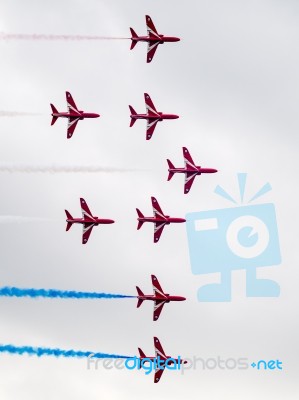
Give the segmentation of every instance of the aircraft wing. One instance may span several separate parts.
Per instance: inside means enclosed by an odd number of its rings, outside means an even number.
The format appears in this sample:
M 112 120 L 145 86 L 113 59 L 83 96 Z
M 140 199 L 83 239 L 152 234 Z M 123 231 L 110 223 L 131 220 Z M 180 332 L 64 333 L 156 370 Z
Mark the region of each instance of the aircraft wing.
M 164 371 L 164 368 L 157 368 L 155 371 L 154 379 L 154 383 L 158 383 L 159 382 Z
M 68 92 L 66 92 L 66 97 L 67 105 L 69 113 L 77 114 L 80 115 L 80 113 L 73 99 L 71 94 Z
M 148 42 L 147 55 L 147 63 L 150 63 L 152 60 L 154 56 L 159 44 L 160 44 L 159 41 L 155 41 L 157 42 Z
M 83 229 L 82 244 L 86 244 L 89 238 L 93 228 L 95 224 L 89 223 L 87 224 L 83 224 Z
M 148 15 L 146 15 L 146 23 L 148 36 L 151 38 L 156 38 L 157 40 L 161 39 L 150 16 Z
M 156 244 L 159 240 L 163 231 L 164 227 L 166 223 L 164 222 L 156 222 L 154 228 L 154 241 Z
M 94 217 L 93 217 L 91 212 L 86 202 L 83 198 L 80 198 L 80 202 L 82 215 L 82 218 L 91 222 L 94 221 Z
M 163 360 L 167 360 L 167 357 L 162 347 L 158 338 L 156 337 L 154 337 L 154 341 L 155 355 L 156 359 L 158 356 Z M 155 383 L 159 382 L 160 379 L 164 371 L 164 368 L 157 368 L 155 372 L 154 381 Z
M 161 313 L 165 303 L 165 301 L 161 300 L 154 302 L 154 306 L 153 321 L 157 321 Z
M 159 117 L 159 115 L 155 107 L 151 98 L 148 93 L 144 93 L 144 96 L 146 108 L 148 114 L 151 115 L 155 116 L 155 115 Z
M 197 168 L 187 148 L 185 147 L 183 147 L 183 154 L 185 165 L 186 168 L 190 169 L 197 170 Z
M 158 202 L 155 197 L 151 197 L 152 204 L 154 217 L 162 218 L 165 219 L 165 218 L 164 214 Z
M 167 357 L 158 338 L 156 337 L 154 337 L 154 343 L 155 353 L 155 357 L 159 357 L 158 356 L 162 359 L 166 360 L 167 358 Z
M 157 40 L 155 41 L 148 42 L 147 57 L 147 63 L 151 62 L 154 56 L 158 46 L 161 39 L 160 35 L 158 33 L 152 20 L 150 16 L 146 15 L 146 21 L 147 31 L 149 38 Z
M 184 194 L 187 194 L 190 190 L 195 178 L 197 174 L 198 173 L 187 173 L 186 172 L 185 177 Z
M 159 283 L 159 282 L 155 275 L 151 275 L 152 280 L 152 284 L 153 288 L 154 296 L 166 297 L 160 284 Z
M 156 126 L 159 121 L 159 119 L 154 119 L 156 120 L 147 120 L 147 125 L 146 136 L 146 140 L 150 140 L 154 132 Z
M 67 133 L 67 137 L 69 140 L 72 136 L 75 130 L 77 124 L 80 118 L 78 117 L 71 117 L 69 118 L 68 119 L 68 124 Z

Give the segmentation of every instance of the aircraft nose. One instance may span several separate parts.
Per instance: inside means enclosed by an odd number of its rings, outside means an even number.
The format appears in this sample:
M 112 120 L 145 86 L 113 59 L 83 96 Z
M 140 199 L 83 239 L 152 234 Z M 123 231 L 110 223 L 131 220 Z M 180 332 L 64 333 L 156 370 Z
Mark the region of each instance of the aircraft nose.
M 100 114 L 95 113 L 94 116 L 96 118 L 100 117 Z

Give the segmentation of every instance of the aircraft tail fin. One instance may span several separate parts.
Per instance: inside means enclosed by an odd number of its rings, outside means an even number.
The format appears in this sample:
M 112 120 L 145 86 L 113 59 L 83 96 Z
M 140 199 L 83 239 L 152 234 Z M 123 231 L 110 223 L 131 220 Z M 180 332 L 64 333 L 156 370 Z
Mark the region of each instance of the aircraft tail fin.
M 67 222 L 66 231 L 68 231 L 71 227 L 73 224 L 73 222 L 68 221 L 69 219 L 73 219 L 70 213 L 66 210 L 65 211 L 67 217 Z
M 52 118 L 51 125 L 54 125 L 56 121 L 58 118 L 59 117 L 53 116 Z
M 138 218 L 144 218 L 144 216 L 140 210 L 136 208 L 137 214 L 138 214 Z M 142 221 L 138 220 L 138 224 L 137 229 L 138 231 L 142 226 L 144 222 L 145 221 Z
M 133 115 L 136 115 L 136 112 L 133 107 L 129 105 L 129 107 L 131 115 L 130 127 L 132 127 L 136 121 L 136 118 L 133 117 Z
M 52 124 L 53 126 L 56 121 L 58 117 L 57 116 L 53 116 L 53 114 L 59 113 L 58 112 L 58 111 L 53 104 L 50 104 L 52 111 L 52 117 L 51 126 Z
M 138 230 L 142 227 L 142 226 L 144 222 L 142 221 L 138 221 L 137 231 Z
M 131 45 L 130 50 L 131 50 L 136 46 L 137 42 L 137 40 L 133 40 L 138 38 L 138 37 L 137 33 L 131 28 L 130 27 L 131 37 L 132 42 Z
M 143 296 L 144 294 L 141 289 L 137 286 L 136 287 L 136 291 L 137 289 L 138 296 Z M 139 308 L 143 302 L 145 300 L 141 299 L 138 299 L 137 306 L 137 308 Z
M 146 356 L 144 352 L 143 352 L 141 348 L 138 347 L 139 354 L 141 358 L 146 358 Z
M 173 169 L 175 168 L 171 161 L 168 159 L 167 160 L 167 161 L 169 169 Z M 170 171 L 169 172 L 168 179 L 166 180 L 170 181 L 174 174 L 174 172 Z
M 67 222 L 66 231 L 70 230 L 70 229 L 73 224 L 72 222 Z
M 143 302 L 143 300 L 142 299 L 138 299 L 137 306 L 137 308 L 139 308 Z

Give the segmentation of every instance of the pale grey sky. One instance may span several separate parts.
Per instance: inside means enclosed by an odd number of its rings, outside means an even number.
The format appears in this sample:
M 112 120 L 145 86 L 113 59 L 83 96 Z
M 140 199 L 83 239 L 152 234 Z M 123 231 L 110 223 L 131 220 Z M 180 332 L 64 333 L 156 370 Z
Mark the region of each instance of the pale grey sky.
M 87 174 L 42 174 L 0 173 L 1 196 L 0 215 L 45 218 L 45 222 L 4 223 L 0 225 L 1 253 L 0 274 L 1 286 L 11 286 L 135 294 L 135 284 L 151 294 L 150 275 L 155 273 L 167 292 L 188 297 L 186 302 L 166 305 L 158 322 L 152 323 L 152 304 L 144 304 L 137 311 L 135 299 L 90 301 L 60 300 L 1 299 L 1 318 L 0 343 L 7 344 L 41 346 L 135 355 L 139 346 L 149 355 L 153 355 L 153 336 L 158 336 L 167 353 L 171 355 L 232 358 L 247 357 L 251 360 L 279 358 L 283 361 L 284 371 L 188 371 L 182 376 L 166 371 L 159 385 L 153 385 L 153 377 L 140 372 L 107 370 L 87 371 L 85 360 L 0 355 L 0 398 L 6 400 L 145 399 L 249 399 L 294 400 L 298 398 L 298 322 L 297 318 L 298 294 L 297 218 L 298 90 L 298 33 L 299 3 L 288 0 L 245 0 L 151 1 L 105 1 L 87 0 L 42 2 L 30 0 L 0 3 L 0 31 L 11 33 L 75 34 L 129 37 L 130 25 L 139 34 L 146 34 L 144 14 L 150 14 L 159 32 L 182 37 L 180 42 L 159 46 L 152 64 L 146 65 L 146 44 L 139 44 L 130 52 L 130 41 L 59 42 L 35 41 L 0 41 L 0 111 L 39 112 L 38 116 L 0 117 L 0 165 L 65 166 L 90 165 L 134 170 L 130 172 Z M 137 232 L 136 206 L 147 215 L 151 214 L 150 196 L 156 196 L 165 213 L 184 217 L 186 213 L 231 206 L 212 192 L 217 184 L 237 194 L 237 172 L 248 172 L 248 193 L 252 194 L 268 180 L 274 189 L 259 201 L 275 203 L 279 230 L 282 259 L 282 265 L 259 271 L 259 276 L 275 280 L 281 285 L 281 296 L 277 299 L 245 297 L 245 271 L 233 273 L 233 297 L 231 303 L 198 303 L 197 290 L 203 283 L 217 281 L 217 274 L 210 276 L 193 275 L 190 266 L 185 225 L 167 226 L 158 245 L 153 244 L 153 227 L 148 224 Z M 183 176 L 176 176 L 167 183 L 167 157 L 177 166 L 183 166 L 181 146 L 187 146 L 197 164 L 219 169 L 218 174 L 198 177 L 189 195 L 183 195 Z M 66 234 L 64 208 L 75 216 L 80 215 L 79 197 L 84 197 L 96 215 L 114 219 L 116 224 L 95 228 L 87 246 L 81 246 L 81 227 L 75 226 Z M 129 103 L 139 112 L 144 112 L 143 92 L 148 92 L 159 110 L 179 114 L 181 119 L 159 123 L 151 141 L 145 141 L 145 123 L 141 120 L 129 129 Z M 100 119 L 80 121 L 72 140 L 66 140 L 66 120 L 59 120 L 51 128 L 50 101 L 62 112 L 66 109 L 65 90 L 71 92 L 80 109 L 101 113 Z

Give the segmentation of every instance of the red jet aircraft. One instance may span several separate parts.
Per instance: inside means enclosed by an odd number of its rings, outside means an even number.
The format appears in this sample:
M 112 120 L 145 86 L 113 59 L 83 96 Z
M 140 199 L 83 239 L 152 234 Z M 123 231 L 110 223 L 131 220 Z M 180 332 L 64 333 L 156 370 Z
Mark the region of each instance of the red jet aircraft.
M 155 107 L 150 97 L 147 93 L 144 93 L 145 102 L 147 114 L 137 114 L 133 107 L 130 104 L 129 107 L 131 113 L 130 118 L 131 118 L 130 127 L 133 126 L 137 119 L 146 119 L 147 121 L 146 140 L 150 140 L 154 132 L 156 126 L 159 121 L 163 121 L 165 119 L 176 119 L 180 116 L 173 114 L 165 114 L 162 112 L 158 112 Z
M 139 308 L 145 299 L 146 300 L 150 300 L 154 301 L 154 306 L 153 321 L 157 321 L 162 311 L 163 307 L 165 303 L 169 303 L 171 301 L 183 301 L 187 299 L 185 297 L 177 296 L 172 296 L 163 292 L 163 290 L 160 285 L 155 275 L 151 275 L 154 294 L 155 295 L 145 295 L 137 285 L 136 287 L 138 295 L 137 297 L 138 299 L 137 308 Z
M 52 111 L 52 117 L 51 125 L 55 125 L 54 124 L 59 117 L 66 118 L 68 118 L 68 122 L 67 137 L 69 139 L 71 138 L 75 130 L 77 124 L 79 120 L 83 120 L 85 118 L 95 118 L 100 117 L 100 115 L 95 113 L 87 113 L 83 111 L 78 109 L 70 93 L 66 91 L 66 98 L 68 110 L 68 112 L 58 112 L 58 111 L 53 104 L 50 104 Z
M 175 362 L 178 364 L 185 364 L 188 362 L 185 360 L 179 359 L 175 359 L 170 356 L 167 356 L 164 351 L 158 338 L 154 337 L 155 356 L 149 357 L 147 357 L 140 347 L 138 349 L 140 357 L 141 362 L 144 358 L 145 359 L 153 361 L 159 357 L 160 360 L 165 362 L 170 359 L 173 359 L 167 362 L 169 366 Z M 154 379 L 154 383 L 158 383 L 160 380 L 165 368 L 162 366 L 159 368 L 158 366 L 155 372 Z
M 150 63 L 152 60 L 159 44 L 163 44 L 166 42 L 176 42 L 181 40 L 176 37 L 165 36 L 158 33 L 156 29 L 150 16 L 146 15 L 146 23 L 148 36 L 138 36 L 135 31 L 131 27 L 130 29 L 132 37 L 131 38 L 132 41 L 130 49 L 132 50 L 139 41 L 148 42 L 147 57 L 147 63 Z
M 98 226 L 100 224 L 110 224 L 114 223 L 114 221 L 110 219 L 102 219 L 92 215 L 87 204 L 83 198 L 80 198 L 81 209 L 82 213 L 82 218 L 73 218 L 70 213 L 66 210 L 65 211 L 67 217 L 66 222 L 67 222 L 66 231 L 68 231 L 74 223 L 84 224 L 83 225 L 83 229 L 82 244 L 86 244 L 89 238 L 91 233 L 94 226 Z
M 137 230 L 139 230 L 142 226 L 144 222 L 151 222 L 155 224 L 154 231 L 154 243 L 158 242 L 163 231 L 165 225 L 169 225 L 171 223 L 181 223 L 186 222 L 186 220 L 182 218 L 178 218 L 167 216 L 169 215 L 164 215 L 164 214 L 159 205 L 157 199 L 156 201 L 155 197 L 151 197 L 152 204 L 154 217 L 146 217 L 143 215 L 139 209 L 136 209 L 138 216 L 138 223 Z
M 217 169 L 209 168 L 203 168 L 200 166 L 196 166 L 187 148 L 183 146 L 183 155 L 185 164 L 185 168 L 175 168 L 171 161 L 167 158 L 167 164 L 168 162 L 169 170 L 168 181 L 170 181 L 172 177 L 175 173 L 184 173 L 185 177 L 184 194 L 190 193 L 189 192 L 196 176 L 205 173 L 214 173 L 218 172 Z

